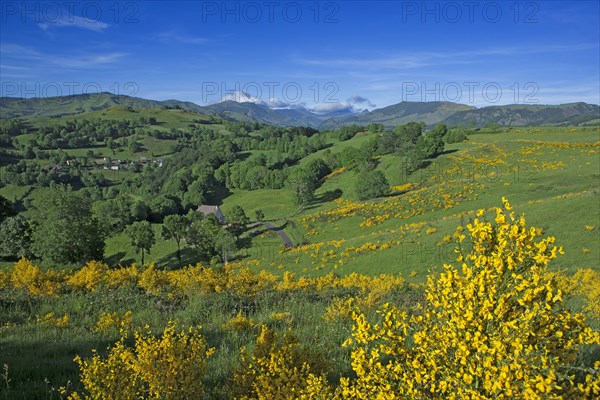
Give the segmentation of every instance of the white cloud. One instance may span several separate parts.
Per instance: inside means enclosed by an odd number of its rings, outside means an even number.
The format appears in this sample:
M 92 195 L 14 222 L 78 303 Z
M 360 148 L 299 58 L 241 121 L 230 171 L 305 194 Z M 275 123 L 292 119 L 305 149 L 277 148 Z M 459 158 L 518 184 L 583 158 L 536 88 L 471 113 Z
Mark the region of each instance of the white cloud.
M 208 38 L 201 37 L 197 37 L 179 34 L 173 31 L 169 31 L 167 32 L 163 32 L 156 35 L 156 36 L 161 42 L 168 43 L 177 42 L 185 44 L 204 44 L 210 41 Z
M 393 69 L 412 69 L 423 67 L 456 64 L 471 64 L 484 62 L 486 56 L 503 56 L 510 57 L 520 55 L 563 53 L 568 52 L 598 49 L 599 45 L 594 43 L 582 43 L 577 45 L 546 45 L 512 46 L 499 47 L 479 50 L 442 52 L 418 52 L 411 54 L 403 54 L 380 56 L 366 54 L 360 57 L 342 58 L 296 58 L 292 61 L 300 64 L 312 66 L 340 68 L 360 68 L 364 70 Z
M 44 30 L 51 28 L 72 27 L 90 30 L 100 32 L 108 28 L 109 26 L 108 24 L 99 20 L 95 20 L 89 19 L 83 17 L 72 15 L 62 15 L 56 20 L 49 20 L 45 22 L 37 24 L 39 27 Z
M 32 48 L 14 44 L 0 44 L 0 53 L 5 57 L 9 57 L 13 59 L 32 62 L 33 61 L 37 64 L 41 63 L 43 64 L 65 68 L 74 68 L 81 69 L 114 63 L 115 62 L 126 55 L 125 53 L 115 52 L 103 54 L 73 54 L 68 56 L 43 53 Z

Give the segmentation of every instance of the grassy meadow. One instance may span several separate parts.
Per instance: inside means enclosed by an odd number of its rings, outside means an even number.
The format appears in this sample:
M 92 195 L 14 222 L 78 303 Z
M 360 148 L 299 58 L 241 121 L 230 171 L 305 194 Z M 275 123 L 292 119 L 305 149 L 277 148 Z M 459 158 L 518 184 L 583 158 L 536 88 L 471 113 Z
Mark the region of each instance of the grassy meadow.
M 0 380 L 0 399 L 60 399 L 59 387 L 80 391 L 77 366 L 72 360 L 77 354 L 88 358 L 96 348 L 101 354 L 120 337 L 118 319 L 103 327 L 99 322 L 110 313 L 120 318 L 131 311 L 127 325 L 133 329 L 147 325 L 159 333 L 170 320 L 183 325 L 200 325 L 209 346 L 216 348 L 205 375 L 206 399 L 230 399 L 233 372 L 239 364 L 240 347 L 252 346 L 261 323 L 282 334 L 290 329 L 303 343 L 329 360 L 336 368 L 327 376 L 331 382 L 352 373 L 350 351 L 340 345 L 352 334 L 352 321 L 347 311 L 338 308 L 340 299 L 357 298 L 368 316 L 381 304 L 390 302 L 410 311 L 424 299 L 424 282 L 428 274 L 440 272 L 444 263 L 456 263 L 454 234 L 457 228 L 473 222 L 478 209 L 491 219 L 503 196 L 508 198 L 517 214 L 525 213 L 528 226 L 541 228 L 544 236 L 554 236 L 565 252 L 552 262 L 550 269 L 568 277 L 584 267 L 600 273 L 600 133 L 593 127 L 542 127 L 538 128 L 514 128 L 497 134 L 481 133 L 470 135 L 467 141 L 446 146 L 445 152 L 415 174 L 407 174 L 398 156 L 388 155 L 378 158 L 378 165 L 392 186 L 390 196 L 368 201 L 358 201 L 354 192 L 355 172 L 347 170 L 336 171 L 322 181 L 313 203 L 299 211 L 293 204 L 289 189 L 234 190 L 222 200 L 223 213 L 240 204 L 252 220 L 257 209 L 289 235 L 297 246 L 284 250 L 279 237 L 269 230 L 255 236 L 252 228 L 245 233 L 252 245 L 234 255 L 236 272 L 231 277 L 223 266 L 213 265 L 213 269 L 224 276 L 223 287 L 213 286 L 211 290 L 175 292 L 150 290 L 177 275 L 176 243 L 160 239 L 160 224 L 153 225 L 158 240 L 146 258 L 157 270 L 143 279 L 141 266 L 134 284 L 111 286 L 106 270 L 90 289 L 80 290 L 68 279 L 75 272 L 64 272 L 58 277 L 43 278 L 61 282 L 55 293 L 36 295 L 10 285 L 14 263 L 3 263 L 0 286 L 0 362 L 8 366 Z M 140 260 L 125 233 L 107 238 L 105 256 L 109 266 L 128 266 Z M 7 185 L 0 189 L 0 194 L 12 200 L 32 199 L 37 189 Z M 335 153 L 349 146 L 358 147 L 371 136 L 365 133 L 344 142 L 330 138 L 328 149 Z M 144 154 L 168 154 L 168 144 L 152 138 L 144 139 Z M 571 310 L 582 311 L 589 300 L 585 294 L 575 292 L 564 300 Z M 185 124 L 198 116 L 169 112 L 170 124 Z M 183 245 L 183 264 L 195 265 L 197 260 Z M 600 316 L 586 310 L 591 327 L 600 328 Z M 301 277 L 311 281 L 303 288 L 285 286 L 290 278 L 296 284 Z M 376 278 L 382 274 L 399 281 L 387 286 Z M 582 355 L 586 362 L 599 356 L 595 348 Z M 322 150 L 299 161 L 304 163 L 320 154 Z M 83 154 L 87 148 L 68 151 Z M 119 110 L 110 117 L 119 118 Z M 168 115 L 156 115 L 162 121 Z

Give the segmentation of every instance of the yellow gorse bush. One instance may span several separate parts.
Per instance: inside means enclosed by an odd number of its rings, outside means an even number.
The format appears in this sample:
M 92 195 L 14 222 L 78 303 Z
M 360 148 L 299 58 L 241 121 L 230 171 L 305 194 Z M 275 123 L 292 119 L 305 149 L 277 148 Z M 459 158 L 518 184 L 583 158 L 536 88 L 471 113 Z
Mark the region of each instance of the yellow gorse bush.
M 243 315 L 241 311 L 238 314 L 223 324 L 223 329 L 227 331 L 234 331 L 241 332 L 246 331 L 252 329 L 255 325 L 254 320 Z
M 17 289 L 26 289 L 32 295 L 37 297 L 48 296 L 57 296 L 61 290 L 61 277 L 60 273 L 51 270 L 43 271 L 25 258 L 21 258 L 15 265 L 10 278 L 13 287 Z
M 123 314 L 124 315 L 120 315 L 116 312 L 110 313 L 105 312 L 101 313 L 97 323 L 93 329 L 94 332 L 119 331 L 124 332 L 131 330 L 132 324 L 132 311 L 128 311 Z
M 140 399 L 202 399 L 204 394 L 203 380 L 206 370 L 207 360 L 214 353 L 214 349 L 208 347 L 199 327 L 191 327 L 186 330 L 178 330 L 176 322 L 170 322 L 160 336 L 154 337 L 150 331 L 142 332 L 138 331 L 134 333 L 135 341 L 133 348 L 127 347 L 125 343 L 126 336 L 122 337 L 115 345 L 110 348 L 106 359 L 95 352 L 90 359 L 83 359 L 79 356 L 74 359 L 79 366 L 81 382 L 85 390 L 85 394 L 73 393 L 68 397 L 73 400 L 84 399 L 112 399 L 117 400 Z
M 260 330 L 253 353 L 249 355 L 244 347 L 242 348 L 240 366 L 233 377 L 234 398 L 242 400 L 256 399 L 267 400 L 306 399 L 328 398 L 329 390 L 325 382 L 324 374 L 328 371 L 329 365 L 323 358 L 301 347 L 298 340 L 288 331 L 282 339 L 272 330 L 261 324 Z
M 600 396 L 600 361 L 582 368 L 577 356 L 586 345 L 600 345 L 600 334 L 587 326 L 583 315 L 570 313 L 563 304 L 563 295 L 586 293 L 590 301 L 598 297 L 598 272 L 591 270 L 581 270 L 571 278 L 547 271 L 548 264 L 562 252 L 551 237 L 542 238 L 542 230 L 526 226 L 524 216 L 516 217 L 507 199 L 503 199 L 504 207 L 495 209 L 494 221 L 485 219 L 486 210 L 476 211 L 473 222 L 455 231 L 459 267 L 444 264 L 442 272 L 430 275 L 425 286 L 425 300 L 409 312 L 389 303 L 379 307 L 374 322 L 363 312 L 382 303 L 386 294 L 404 284 L 403 278 L 385 275 L 373 278 L 356 274 L 339 277 L 331 273 L 315 278 L 297 277 L 287 271 L 281 280 L 265 272 L 255 273 L 244 263 L 230 264 L 219 270 L 197 266 L 175 271 L 164 271 L 150 268 L 137 275 L 137 285 L 149 291 L 184 293 L 193 289 L 209 293 L 230 290 L 251 296 L 259 290 L 292 291 L 342 288 L 355 290 L 356 295 L 334 300 L 323 316 L 327 321 L 353 320 L 352 336 L 342 344 L 350 349 L 352 377 L 341 377 L 338 386 L 325 379 L 331 368 L 323 356 L 302 346 L 289 330 L 283 337 L 264 324 L 258 324 L 259 332 L 252 352 L 242 348 L 239 367 L 232 374 L 230 396 L 241 399 L 501 399 L 594 398 Z M 136 332 L 133 348 L 126 346 L 127 331 L 104 358 L 95 353 L 89 360 L 77 359 L 85 394 L 72 393 L 70 399 L 202 398 L 202 381 L 208 358 L 213 354 L 196 327 L 179 331 L 171 322 L 161 336 L 155 337 L 149 332 Z M 241 331 L 254 328 L 254 321 L 241 313 L 225 323 L 224 329 Z M 273 320 L 292 319 L 283 313 L 271 316 Z M 107 314 L 104 319 L 114 325 L 115 316 Z
M 587 327 L 583 315 L 567 312 L 562 305 L 562 293 L 545 275 L 547 264 L 561 252 L 551 237 L 538 240 L 539 230 L 526 227 L 524 217 L 515 217 L 509 202 L 504 199 L 504 209 L 497 209 L 495 224 L 479 218 L 466 227 L 473 243 L 473 250 L 466 254 L 459 253 L 460 268 L 445 264 L 443 273 L 429 277 L 426 287 L 426 303 L 418 313 L 410 315 L 387 303 L 379 312 L 379 322 L 372 324 L 362 313 L 353 313 L 354 325 L 352 337 L 344 344 L 352 347 L 352 366 L 357 378 L 342 378 L 338 396 L 347 399 L 437 398 L 441 399 L 462 398 L 584 398 L 600 394 L 598 386 L 599 368 L 588 372 L 585 383 L 576 383 L 573 369 L 569 368 L 581 346 L 600 343 L 600 334 Z M 463 241 L 466 235 L 459 231 L 459 239 Z
M 70 319 L 68 314 L 64 314 L 62 317 L 58 317 L 52 312 L 50 312 L 41 317 L 36 315 L 36 321 L 38 324 L 54 326 L 60 328 L 64 328 L 69 326 Z
M 83 290 L 94 291 L 103 279 L 105 274 L 108 269 L 108 265 L 95 261 L 91 261 L 73 275 L 66 281 L 68 285 L 76 289 Z

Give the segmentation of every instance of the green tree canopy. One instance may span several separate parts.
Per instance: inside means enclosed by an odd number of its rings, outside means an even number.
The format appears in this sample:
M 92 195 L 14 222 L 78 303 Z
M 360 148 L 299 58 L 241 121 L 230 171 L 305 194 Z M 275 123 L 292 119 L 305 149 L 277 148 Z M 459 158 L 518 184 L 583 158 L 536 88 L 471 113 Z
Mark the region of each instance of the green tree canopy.
M 33 235 L 32 249 L 34 254 L 45 261 L 56 263 L 80 263 L 92 260 L 102 259 L 105 246 L 103 233 L 96 218 L 92 213 L 90 200 L 79 193 L 74 193 L 69 186 L 59 185 L 39 192 L 33 203 L 35 210 L 34 221 L 36 225 Z
M 162 237 L 167 240 L 174 240 L 177 244 L 178 249 L 177 254 L 179 265 L 181 267 L 181 242 L 186 236 L 189 225 L 189 221 L 185 216 L 177 215 L 170 215 L 164 218 L 162 229 Z
M 151 225 L 148 221 L 139 221 L 134 223 L 126 228 L 126 232 L 131 240 L 131 245 L 135 248 L 137 253 L 140 254 L 141 252 L 141 264 L 144 265 L 145 253 L 150 253 L 151 248 L 156 243 L 154 232 Z
M 385 175 L 379 170 L 371 170 L 369 171 L 364 171 L 358 174 L 355 186 L 355 190 L 357 195 L 360 200 L 364 200 L 379 197 L 389 193 L 390 187 Z
M 7 258 L 12 258 L 29 257 L 31 254 L 31 238 L 32 230 L 28 220 L 20 215 L 6 218 L 0 225 L 0 257 Z

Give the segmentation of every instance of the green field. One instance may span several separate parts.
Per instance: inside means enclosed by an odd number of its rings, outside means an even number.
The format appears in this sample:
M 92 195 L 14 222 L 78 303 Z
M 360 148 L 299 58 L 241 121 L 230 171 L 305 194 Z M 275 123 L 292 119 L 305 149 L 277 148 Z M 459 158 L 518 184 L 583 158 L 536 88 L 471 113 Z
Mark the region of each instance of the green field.
M 243 233 L 251 245 L 229 256 L 256 273 L 266 270 L 281 280 L 288 271 L 296 277 L 317 278 L 332 273 L 339 278 L 354 273 L 369 276 L 401 276 L 409 283 L 378 294 L 377 289 L 346 288 L 293 290 L 287 291 L 269 289 L 250 295 L 239 292 L 236 286 L 210 293 L 152 294 L 132 286 L 116 289 L 105 286 L 84 293 L 64 287 L 59 296 L 39 298 L 13 288 L 0 288 L 0 303 L 4 309 L 0 319 L 0 361 L 9 365 L 8 384 L 1 382 L 0 399 L 61 398 L 56 388 L 67 385 L 70 390 L 81 390 L 74 356 L 90 357 L 92 349 L 103 350 L 120 337 L 115 327 L 97 333 L 94 329 L 104 313 L 132 313 L 132 327 L 148 325 L 159 333 L 170 320 L 185 325 L 201 324 L 208 344 L 216 348 L 216 355 L 209 362 L 204 381 L 207 399 L 230 399 L 232 372 L 238 367 L 240 346 L 252 347 L 259 324 L 265 324 L 281 334 L 291 329 L 301 342 L 328 359 L 336 369 L 327 378 L 335 384 L 341 375 L 352 375 L 349 351 L 340 345 L 351 334 L 351 322 L 348 317 L 330 321 L 323 319 L 336 301 L 352 297 L 374 306 L 363 308 L 371 316 L 375 307 L 389 301 L 410 310 L 423 299 L 423 283 L 427 275 L 441 270 L 443 263 L 456 263 L 455 244 L 451 238 L 457 227 L 472 223 L 477 209 L 485 209 L 485 216 L 492 220 L 503 196 L 508 198 L 517 214 L 525 213 L 528 225 L 541 228 L 544 236 L 555 236 L 565 252 L 550 267 L 569 275 L 582 268 L 600 271 L 600 146 L 600 134 L 596 128 L 527 128 L 495 134 L 473 133 L 466 142 L 446 146 L 446 151 L 423 169 L 407 175 L 398 155 L 386 155 L 376 159 L 394 190 L 387 197 L 361 202 L 355 195 L 356 173 L 350 169 L 323 180 L 312 203 L 300 211 L 293 203 L 290 189 L 233 190 L 221 199 L 221 208 L 226 215 L 237 205 L 242 206 L 252 221 L 256 210 L 263 210 L 266 220 L 283 229 L 297 246 L 284 251 L 281 239 L 272 231 L 257 233 L 259 226 Z M 140 259 L 124 232 L 107 238 L 104 260 L 112 266 L 138 264 Z M 161 223 L 152 226 L 157 240 L 145 260 L 177 273 L 176 242 L 161 239 Z M 12 200 L 33 200 L 40 192 L 33 187 L 3 186 L 0 194 Z M 331 138 L 328 149 L 335 153 L 349 146 L 360 147 L 371 135 L 361 134 L 343 143 Z M 130 172 L 101 171 L 117 187 Z M 588 300 L 579 295 L 566 298 L 567 306 L 579 311 Z M 227 324 L 241 316 L 252 321 L 249 328 L 231 329 Z M 182 263 L 193 265 L 199 261 L 183 242 Z M 588 365 L 598 355 L 591 348 L 582 353 L 580 362 Z M 589 324 L 597 329 L 600 320 L 589 313 Z M 302 165 L 321 154 L 322 150 L 299 161 Z M 13 263 L 3 262 L 1 271 L 11 271 Z M 69 321 L 62 327 L 58 319 L 67 314 Z M 143 195 L 131 193 L 131 198 L 142 199 Z M 212 266 L 217 271 L 223 271 L 219 265 Z

